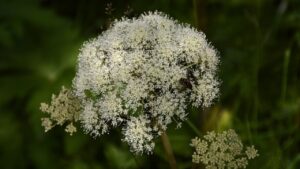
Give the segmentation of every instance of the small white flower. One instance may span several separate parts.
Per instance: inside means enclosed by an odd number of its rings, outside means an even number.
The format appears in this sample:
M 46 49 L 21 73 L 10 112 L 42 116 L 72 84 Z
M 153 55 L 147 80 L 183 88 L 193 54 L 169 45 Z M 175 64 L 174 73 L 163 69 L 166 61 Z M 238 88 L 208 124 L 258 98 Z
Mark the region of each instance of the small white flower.
M 97 108 L 94 106 L 93 102 L 89 101 L 87 101 L 84 103 L 84 107 L 82 112 L 80 116 L 80 119 L 83 127 L 86 132 L 91 134 L 93 136 L 99 136 L 108 132 L 108 127 L 104 120 L 100 118 L 99 117 Z
M 76 132 L 76 128 L 73 124 L 72 122 L 75 122 L 79 120 L 79 115 L 81 111 L 80 102 L 74 95 L 72 91 L 70 89 L 66 89 L 63 85 L 62 88 L 59 94 L 57 95 L 52 94 L 52 98 L 51 101 L 49 105 L 45 103 L 41 103 L 40 109 L 45 113 L 46 113 L 50 116 L 46 118 L 42 118 L 42 124 L 45 128 L 45 132 L 46 132 L 53 128 L 54 126 L 59 125 L 63 125 L 67 122 L 70 122 L 69 123 L 66 128 L 66 131 L 70 133 L 71 136 L 73 132 Z
M 249 159 L 253 159 L 258 156 L 260 155 L 258 154 L 256 149 L 255 149 L 253 145 L 249 147 L 247 147 L 245 152 L 248 158 Z
M 150 121 L 147 117 L 147 116 L 142 115 L 138 117 L 131 117 L 126 126 L 123 130 L 124 138 L 123 140 L 129 144 L 132 151 L 138 154 L 140 154 L 144 152 L 148 154 L 151 153 L 155 145 L 153 141 L 152 129 L 150 126 Z

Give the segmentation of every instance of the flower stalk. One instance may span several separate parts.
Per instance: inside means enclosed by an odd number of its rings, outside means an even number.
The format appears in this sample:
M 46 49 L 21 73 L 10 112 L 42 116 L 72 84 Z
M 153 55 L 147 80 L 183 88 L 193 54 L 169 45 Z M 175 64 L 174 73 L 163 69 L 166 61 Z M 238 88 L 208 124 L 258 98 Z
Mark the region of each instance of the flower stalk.
M 175 158 L 170 142 L 167 134 L 165 133 L 167 132 L 162 132 L 161 137 L 161 138 L 163 145 L 164 149 L 166 153 L 167 158 L 171 169 L 177 169 L 176 159 Z

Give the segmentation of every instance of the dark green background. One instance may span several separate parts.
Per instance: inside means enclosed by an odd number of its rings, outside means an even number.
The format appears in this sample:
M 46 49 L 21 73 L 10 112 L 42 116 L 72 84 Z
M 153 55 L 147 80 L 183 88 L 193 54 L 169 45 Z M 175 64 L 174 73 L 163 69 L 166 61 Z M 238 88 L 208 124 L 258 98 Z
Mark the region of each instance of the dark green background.
M 25 168 L 36 169 L 91 169 L 124 168 L 169 168 L 164 154 L 160 139 L 158 137 L 154 154 L 149 156 L 135 156 L 129 152 L 128 146 L 120 141 L 122 137 L 119 130 L 114 130 L 108 135 L 95 139 L 78 132 L 72 137 L 63 132 L 63 128 L 57 127 L 48 133 L 44 133 L 40 119 L 44 115 L 39 110 L 39 102 L 50 102 L 51 94 L 58 92 L 61 85 L 70 86 L 75 73 L 76 60 L 79 49 L 83 42 L 105 30 L 111 20 L 122 17 L 129 7 L 133 10 L 128 16 L 137 16 L 141 13 L 150 10 L 160 10 L 183 22 L 189 23 L 204 32 L 209 40 L 219 51 L 221 58 L 219 76 L 222 83 L 220 97 L 211 109 L 190 113 L 190 121 L 197 126 L 198 130 L 202 133 L 208 130 L 221 130 L 229 128 L 234 128 L 246 144 L 254 144 L 259 151 L 260 157 L 250 162 L 249 168 L 256 169 L 300 169 L 300 25 L 300 0 L 186 0 L 127 0 L 121 1 L 91 0 L 0 0 L 0 169 L 21 169 Z M 183 128 L 176 130 L 171 126 L 168 132 L 179 168 L 191 168 L 191 161 L 192 149 L 189 145 L 190 139 L 198 135 L 188 123 L 184 123 Z M 113 9 L 110 14 L 104 10 L 109 2 Z

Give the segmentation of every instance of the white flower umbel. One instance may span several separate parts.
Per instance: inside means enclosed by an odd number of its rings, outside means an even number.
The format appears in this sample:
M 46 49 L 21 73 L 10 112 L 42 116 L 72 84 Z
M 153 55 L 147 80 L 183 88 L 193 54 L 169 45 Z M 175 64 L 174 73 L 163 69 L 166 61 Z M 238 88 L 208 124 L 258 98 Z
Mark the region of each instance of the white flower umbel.
M 227 168 L 234 169 L 245 168 L 248 164 L 248 160 L 256 158 L 259 155 L 253 145 L 244 149 L 244 146 L 240 139 L 234 130 L 230 129 L 221 133 L 209 132 L 205 135 L 203 139 L 197 137 L 191 140 L 191 146 L 195 148 L 195 151 L 192 156 L 192 162 L 197 164 L 202 163 L 206 169 L 223 169 Z
M 133 19 L 123 19 L 115 21 L 110 28 L 96 38 L 84 43 L 78 58 L 78 69 L 73 84 L 76 95 L 82 102 L 84 111 L 81 115 L 81 122 L 86 132 L 98 136 L 108 131 L 111 127 L 124 126 L 123 132 L 125 136 L 125 141 L 129 143 L 133 151 L 139 153 L 152 151 L 154 145 L 152 139 L 166 129 L 172 121 L 181 122 L 185 119 L 187 114 L 186 109 L 188 105 L 199 107 L 208 107 L 217 96 L 219 91 L 218 87 L 219 83 L 216 77 L 216 73 L 219 60 L 217 53 L 211 45 L 207 42 L 204 34 L 189 26 L 178 22 L 159 12 L 150 12 Z
M 47 116 L 49 117 L 43 117 L 42 120 L 42 124 L 45 128 L 45 132 L 46 132 L 53 128 L 54 126 L 59 125 L 64 125 L 65 123 L 69 123 L 66 127 L 65 131 L 69 133 L 71 135 L 75 132 L 77 131 L 75 125 L 74 127 L 73 122 L 75 122 L 79 120 L 79 115 L 81 111 L 80 104 L 80 100 L 79 100 L 75 97 L 73 92 L 69 89 L 68 89 L 63 86 L 59 94 L 57 95 L 52 94 L 52 98 L 50 104 L 42 103 L 41 102 L 40 110 L 49 115 Z

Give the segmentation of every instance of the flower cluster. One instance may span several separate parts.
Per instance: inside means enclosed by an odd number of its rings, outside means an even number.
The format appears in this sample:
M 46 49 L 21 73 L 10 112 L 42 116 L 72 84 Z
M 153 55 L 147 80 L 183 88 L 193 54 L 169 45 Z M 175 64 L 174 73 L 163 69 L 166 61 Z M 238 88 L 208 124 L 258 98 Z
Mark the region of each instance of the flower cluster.
M 125 135 L 124 141 L 128 143 L 131 147 L 131 150 L 136 153 L 143 152 L 143 151 L 150 152 L 151 152 L 154 147 L 153 136 L 151 133 L 152 130 L 149 125 L 150 121 L 147 117 L 142 115 L 143 116 L 135 117 L 131 117 L 129 121 L 127 122 L 127 126 L 123 129 L 124 137 Z
M 248 160 L 252 159 L 258 156 L 257 150 L 253 147 L 255 146 L 246 147 L 246 151 L 244 151 L 244 147 L 240 139 L 234 130 L 230 129 L 221 133 L 209 132 L 205 135 L 203 139 L 197 138 L 192 139 L 191 146 L 195 148 L 195 152 L 192 156 L 192 161 L 195 163 L 200 163 L 200 162 L 206 166 L 206 169 L 217 169 L 234 168 L 232 169 L 245 168 L 248 164 Z
M 81 50 L 78 61 L 78 68 L 76 76 L 73 86 L 75 90 L 76 96 L 82 100 L 84 110 L 81 115 L 81 121 L 85 131 L 95 136 L 97 136 L 107 132 L 110 127 L 124 126 L 124 140 L 127 141 L 135 152 L 150 152 L 154 146 L 151 140 L 155 135 L 159 135 L 162 130 L 167 130 L 167 125 L 171 123 L 173 119 L 180 122 L 186 118 L 186 109 L 187 103 L 197 107 L 204 106 L 209 106 L 218 93 L 218 82 L 215 76 L 218 63 L 218 57 L 215 50 L 206 40 L 204 34 L 186 25 L 180 24 L 161 13 L 156 12 L 142 15 L 138 18 L 115 21 L 109 29 L 96 38 L 84 44 Z M 144 143 L 140 141 L 141 138 L 147 139 Z
M 113 22 L 110 28 L 96 38 L 84 43 L 79 55 L 76 76 L 73 82 L 74 95 L 80 100 L 82 111 L 79 118 L 84 130 L 93 136 L 100 136 L 114 127 L 121 127 L 124 135 L 123 140 L 129 144 L 132 150 L 137 153 L 151 153 L 154 147 L 153 139 L 167 129 L 168 125 L 174 121 L 181 123 L 187 116 L 187 106 L 202 107 L 208 107 L 217 96 L 219 91 L 218 87 L 219 83 L 216 76 L 219 59 L 216 51 L 207 41 L 204 34 L 189 26 L 181 24 L 165 15 L 159 12 L 149 12 L 137 18 L 129 19 L 124 18 Z
M 42 118 L 42 126 L 44 126 L 46 132 L 53 128 L 54 126 L 58 125 L 62 125 L 66 123 L 66 122 L 70 122 L 69 123 L 64 130 L 69 133 L 71 135 L 78 130 L 76 128 L 73 124 L 73 122 L 75 122 L 79 120 L 79 115 L 81 110 L 80 105 L 80 101 L 76 98 L 71 90 L 67 89 L 63 86 L 60 92 L 57 96 L 53 94 L 52 99 L 50 105 L 49 105 L 45 103 L 41 103 L 40 109 L 49 115 L 49 117 Z

